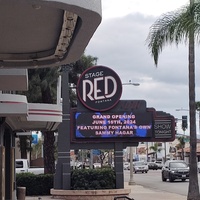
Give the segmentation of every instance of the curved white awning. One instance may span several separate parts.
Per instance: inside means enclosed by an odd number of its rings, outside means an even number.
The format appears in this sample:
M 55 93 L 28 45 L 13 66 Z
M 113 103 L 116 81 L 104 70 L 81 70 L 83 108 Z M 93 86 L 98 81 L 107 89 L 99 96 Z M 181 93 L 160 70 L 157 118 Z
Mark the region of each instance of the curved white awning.
M 52 131 L 56 130 L 58 126 L 62 121 L 62 104 L 47 104 L 31 103 L 27 103 L 27 101 L 26 96 L 21 95 L 7 94 L 0 94 L 0 117 L 6 117 L 6 123 L 11 127 L 13 131 L 19 131 L 26 130 L 24 131 L 40 130 L 48 130 Z
M 52 1 L 46 0 L 0 0 L 0 26 L 3 27 L 0 31 L 0 68 L 27 68 L 48 67 L 61 65 L 73 62 L 79 59 L 83 53 L 88 43 L 101 21 L 101 0 L 56 0 Z

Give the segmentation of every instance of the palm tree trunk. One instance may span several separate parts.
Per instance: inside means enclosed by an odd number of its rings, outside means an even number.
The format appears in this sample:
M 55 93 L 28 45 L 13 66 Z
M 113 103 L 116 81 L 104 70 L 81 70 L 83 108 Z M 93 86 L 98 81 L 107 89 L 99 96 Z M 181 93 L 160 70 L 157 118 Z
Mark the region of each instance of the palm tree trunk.
M 195 93 L 195 62 L 194 64 L 195 58 L 195 50 L 194 33 L 194 29 L 195 28 L 191 27 L 189 35 L 189 96 L 190 124 L 190 173 L 189 184 L 187 200 L 199 200 L 200 198 L 199 191 L 198 178 L 197 174 L 196 147 L 197 138 L 196 133 L 196 112 Z M 194 3 L 194 0 L 190 0 L 190 2 L 191 8 Z M 194 18 L 194 14 L 190 14 L 192 15 L 190 16 Z
M 182 148 L 181 159 L 182 160 L 184 160 L 184 148 Z
M 27 159 L 27 136 L 21 136 L 19 137 L 20 139 L 20 144 L 21 158 L 26 159 Z
M 157 150 L 155 153 L 155 161 L 157 161 Z
M 54 155 L 55 151 L 54 143 L 55 141 L 54 132 L 50 131 L 45 131 L 43 132 L 44 140 L 43 146 L 44 158 L 44 173 L 47 174 L 54 174 L 55 172 L 55 159 Z M 44 90 L 42 90 L 42 99 L 44 103 L 53 103 L 53 99 L 52 98 L 50 86 L 48 84 L 48 87 Z M 46 76 L 45 74 L 40 75 L 43 76 L 41 75 Z
M 54 143 L 55 141 L 54 132 L 50 131 L 45 131 L 43 132 L 44 138 L 44 142 L 43 146 L 44 154 L 44 173 L 47 174 L 54 174 L 55 172 L 55 163 L 54 150 L 55 152 Z

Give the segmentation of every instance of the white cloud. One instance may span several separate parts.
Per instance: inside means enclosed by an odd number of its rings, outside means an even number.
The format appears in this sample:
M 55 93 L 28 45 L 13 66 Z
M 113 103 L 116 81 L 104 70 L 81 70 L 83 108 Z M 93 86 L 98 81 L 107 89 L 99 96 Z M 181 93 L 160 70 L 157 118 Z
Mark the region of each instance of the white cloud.
M 148 107 L 153 107 L 157 110 L 161 110 L 169 113 L 180 119 L 182 115 L 189 115 L 189 112 L 177 112 L 176 109 L 181 108 L 188 108 L 188 49 L 187 45 L 183 44 L 178 47 L 174 45 L 165 47 L 162 52 L 159 59 L 158 67 L 156 68 L 150 55 L 145 41 L 149 32 L 149 28 L 162 13 L 174 10 L 190 2 L 186 0 L 170 0 L 166 1 L 158 0 L 125 0 L 121 1 L 111 0 L 102 0 L 103 12 L 103 18 L 102 22 L 98 28 L 86 49 L 86 54 L 98 57 L 98 65 L 108 66 L 117 72 L 123 82 L 128 82 L 129 80 L 140 83 L 139 87 L 124 86 L 123 89 L 122 99 L 145 99 Z M 196 77 L 196 101 L 200 100 L 200 81 Z M 196 66 L 196 74 L 200 74 L 199 60 L 199 56 L 196 56 L 197 63 Z M 200 55 L 198 51 L 196 55 Z
M 117 0 L 119 1 L 113 0 L 102 0 L 103 16 L 103 18 L 109 18 L 122 17 L 128 14 L 133 13 L 141 13 L 145 15 L 149 15 L 158 16 L 163 13 L 174 10 L 185 4 L 189 2 L 189 0 L 175 0 L 177 1 L 171 0 L 164 1 L 162 0 L 122 0 L 124 1 Z

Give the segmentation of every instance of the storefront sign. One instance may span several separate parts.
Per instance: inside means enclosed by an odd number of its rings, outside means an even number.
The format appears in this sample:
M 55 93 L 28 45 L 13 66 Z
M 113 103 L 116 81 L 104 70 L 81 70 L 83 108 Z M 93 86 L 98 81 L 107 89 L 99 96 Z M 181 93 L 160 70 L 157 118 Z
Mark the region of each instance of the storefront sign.
M 96 66 L 88 69 L 84 72 L 83 73 L 79 79 L 77 86 L 77 89 L 78 97 L 81 102 L 84 106 L 90 110 L 97 111 L 105 111 L 110 109 L 116 105 L 120 99 L 122 91 L 122 84 L 120 79 L 118 75 L 111 69 L 107 67 L 101 66 Z

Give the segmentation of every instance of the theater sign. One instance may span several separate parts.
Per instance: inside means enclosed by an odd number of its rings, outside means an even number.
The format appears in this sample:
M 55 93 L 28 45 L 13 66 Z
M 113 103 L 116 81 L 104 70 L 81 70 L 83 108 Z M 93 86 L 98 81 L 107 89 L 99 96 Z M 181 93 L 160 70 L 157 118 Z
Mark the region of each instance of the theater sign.
M 153 108 L 147 108 L 145 100 L 120 100 L 122 89 L 122 84 L 120 78 L 114 71 L 107 67 L 101 66 L 96 66 L 88 69 L 82 74 L 78 82 L 77 88 L 78 98 L 78 104 L 77 109 L 72 110 L 71 117 L 72 124 L 71 133 L 71 142 L 89 142 L 103 141 L 108 142 L 113 141 L 118 142 L 125 141 L 123 142 L 154 141 L 173 141 L 175 138 L 175 120 L 173 116 L 162 111 L 157 111 Z
M 112 108 L 117 104 L 120 99 L 122 92 L 122 86 L 121 81 L 118 75 L 111 69 L 107 67 L 101 66 L 96 66 L 90 68 L 83 73 L 80 78 L 78 82 L 77 89 L 78 97 L 84 106 L 91 110 L 96 111 L 104 111 L 108 110 Z

